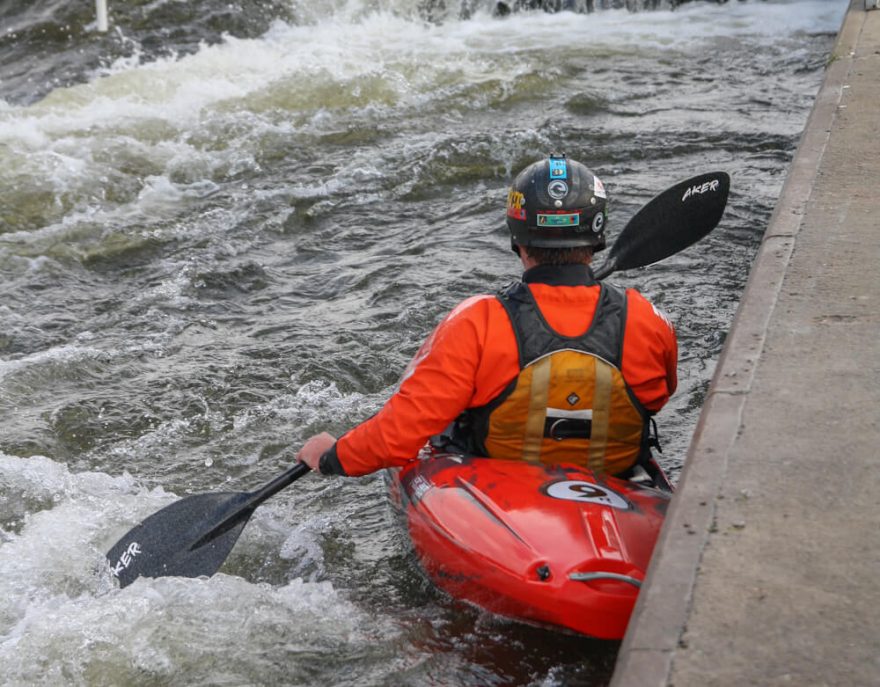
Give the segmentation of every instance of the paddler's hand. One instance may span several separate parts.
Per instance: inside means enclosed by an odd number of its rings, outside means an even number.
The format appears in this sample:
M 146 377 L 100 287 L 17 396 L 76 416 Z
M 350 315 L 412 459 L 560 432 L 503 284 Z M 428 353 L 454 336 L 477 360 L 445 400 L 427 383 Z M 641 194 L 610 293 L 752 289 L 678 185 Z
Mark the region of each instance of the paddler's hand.
M 304 444 L 296 456 L 298 460 L 307 464 L 312 470 L 319 471 L 319 462 L 322 455 L 335 444 L 336 438 L 327 432 L 323 432 L 308 439 Z

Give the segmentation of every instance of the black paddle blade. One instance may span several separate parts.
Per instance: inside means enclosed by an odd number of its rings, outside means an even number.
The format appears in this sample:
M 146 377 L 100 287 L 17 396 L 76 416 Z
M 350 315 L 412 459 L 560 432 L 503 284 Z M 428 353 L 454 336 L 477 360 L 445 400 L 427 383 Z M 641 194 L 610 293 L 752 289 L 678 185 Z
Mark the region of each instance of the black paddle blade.
M 114 545 L 107 554 L 112 573 L 118 578 L 121 587 L 126 587 L 139 577 L 183 576 L 188 577 L 210 576 L 217 572 L 231 551 L 255 507 L 250 501 L 252 494 L 228 492 L 214 494 L 210 493 L 187 497 L 168 506 L 155 513 L 136 526 Z
M 729 192 L 730 176 L 723 172 L 715 172 L 696 176 L 678 183 L 655 197 L 640 209 L 627 224 L 611 248 L 604 263 L 594 271 L 596 277 L 601 279 L 616 271 L 636 268 L 657 262 L 688 247 L 702 238 L 715 228 L 723 215 Z
M 219 570 L 257 506 L 311 471 L 307 463 L 297 463 L 253 493 L 242 492 L 210 493 L 187 497 L 162 509 L 144 520 L 120 540 L 107 554 L 112 573 L 119 579 L 121 588 L 127 586 L 139 577 L 183 576 L 188 577 L 210 576 Z

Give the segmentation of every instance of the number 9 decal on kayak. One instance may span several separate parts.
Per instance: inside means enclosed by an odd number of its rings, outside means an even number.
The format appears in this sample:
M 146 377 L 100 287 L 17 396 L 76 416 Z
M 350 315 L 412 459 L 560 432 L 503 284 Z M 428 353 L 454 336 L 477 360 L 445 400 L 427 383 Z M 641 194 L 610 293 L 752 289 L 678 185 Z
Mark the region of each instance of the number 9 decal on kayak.
M 630 508 L 629 503 L 619 494 L 603 486 L 591 482 L 567 480 L 550 484 L 545 487 L 545 493 L 552 498 L 602 505 L 625 510 Z

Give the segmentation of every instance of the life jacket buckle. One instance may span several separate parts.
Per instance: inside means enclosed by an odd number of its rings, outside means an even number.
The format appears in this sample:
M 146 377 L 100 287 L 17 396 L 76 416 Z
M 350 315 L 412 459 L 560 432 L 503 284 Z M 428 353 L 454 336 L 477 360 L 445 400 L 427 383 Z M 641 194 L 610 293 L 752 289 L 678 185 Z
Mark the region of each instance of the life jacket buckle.
M 591 435 L 592 424 L 591 420 L 579 418 L 549 416 L 546 418 L 544 434 L 545 438 L 550 438 L 556 441 L 562 441 L 566 439 L 589 439 Z
M 556 435 L 556 430 L 559 425 L 566 422 L 566 418 L 560 418 L 553 422 L 550 426 L 548 432 L 548 436 L 556 441 L 563 441 L 564 437 Z

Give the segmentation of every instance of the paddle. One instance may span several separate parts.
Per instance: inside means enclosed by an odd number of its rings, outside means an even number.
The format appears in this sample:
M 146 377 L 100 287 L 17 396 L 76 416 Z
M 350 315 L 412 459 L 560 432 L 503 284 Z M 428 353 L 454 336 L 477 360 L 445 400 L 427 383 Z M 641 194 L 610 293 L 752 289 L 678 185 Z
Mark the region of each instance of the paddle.
M 200 494 L 184 498 L 156 512 L 131 530 L 111 548 L 107 555 L 113 573 L 123 588 L 140 577 L 183 576 L 188 577 L 210 576 L 217 572 L 231 551 L 251 515 L 260 504 L 310 471 L 304 463 L 298 463 L 255 492 L 232 492 Z M 649 201 L 627 224 L 609 251 L 607 259 L 595 272 L 597 278 L 603 278 L 618 270 L 632 269 L 659 261 L 691 245 L 710 232 L 718 223 L 725 207 L 729 189 L 729 176 L 722 172 L 697 176 L 677 184 Z
M 210 576 L 217 572 L 231 551 L 249 518 L 260 504 L 310 471 L 306 464 L 298 463 L 255 492 L 232 492 L 200 494 L 184 498 L 158 511 L 133 528 L 106 553 L 113 573 L 118 579 L 121 587 L 126 587 L 139 577 L 181 576 L 186 577 Z
M 708 234 L 720 221 L 728 198 L 730 179 L 725 172 L 715 172 L 696 176 L 678 183 L 656 196 L 639 210 L 630 220 L 612 245 L 603 264 L 593 271 L 597 279 L 605 278 L 616 271 L 636 268 L 657 262 L 688 247 Z

